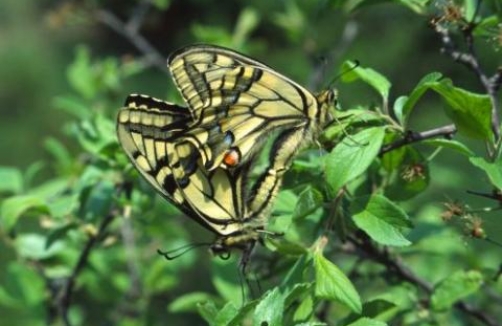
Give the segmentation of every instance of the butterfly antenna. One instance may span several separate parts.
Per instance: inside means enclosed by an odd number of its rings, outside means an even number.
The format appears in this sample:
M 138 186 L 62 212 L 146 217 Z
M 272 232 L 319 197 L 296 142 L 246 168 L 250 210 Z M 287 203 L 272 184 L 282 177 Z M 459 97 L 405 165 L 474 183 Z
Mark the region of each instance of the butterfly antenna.
M 328 85 L 328 89 L 331 89 L 337 80 L 341 78 L 344 75 L 354 70 L 360 66 L 360 64 L 359 60 L 356 59 L 351 62 L 352 63 L 354 64 L 352 66 L 345 69 L 336 75 L 332 78 Z
M 198 243 L 194 244 L 188 244 L 169 251 L 163 251 L 159 249 L 157 249 L 157 253 L 162 256 L 163 256 L 168 260 L 173 260 L 192 250 L 196 248 L 207 246 L 210 247 L 212 243 Z

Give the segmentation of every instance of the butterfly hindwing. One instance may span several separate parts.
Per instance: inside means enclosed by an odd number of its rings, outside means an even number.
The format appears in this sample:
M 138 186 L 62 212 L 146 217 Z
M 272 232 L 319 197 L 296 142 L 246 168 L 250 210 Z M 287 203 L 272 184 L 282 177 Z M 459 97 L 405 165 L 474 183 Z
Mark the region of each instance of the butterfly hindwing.
M 200 160 L 199 153 L 191 143 L 187 142 L 183 143 L 173 142 L 190 130 L 191 117 L 185 108 L 149 97 L 137 95 L 130 95 L 118 116 L 117 132 L 121 145 L 137 169 L 150 184 L 160 193 L 176 205 L 184 212 L 210 230 L 222 235 L 234 233 L 239 228 L 240 218 L 246 215 L 245 208 L 242 202 L 245 185 L 244 181 L 247 171 L 247 165 L 231 171 L 224 169 L 216 169 L 212 171 L 207 171 L 199 166 Z

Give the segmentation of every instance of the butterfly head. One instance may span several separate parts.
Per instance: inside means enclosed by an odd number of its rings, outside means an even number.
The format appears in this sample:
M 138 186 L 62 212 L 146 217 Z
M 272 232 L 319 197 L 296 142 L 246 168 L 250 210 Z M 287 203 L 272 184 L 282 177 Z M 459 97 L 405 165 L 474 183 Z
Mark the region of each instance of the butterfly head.
M 210 247 L 211 254 L 218 256 L 222 259 L 227 260 L 230 256 L 232 249 L 238 249 L 242 251 L 240 266 L 241 269 L 244 273 L 254 248 L 257 241 L 262 241 L 259 234 L 258 229 L 254 229 L 244 233 L 237 235 L 226 236 L 218 238 Z
M 319 111 L 319 121 L 318 119 L 319 126 L 323 127 L 333 119 L 331 112 L 331 108 L 335 106 L 337 97 L 336 96 L 336 92 L 332 89 L 328 89 L 323 91 L 316 95 Z

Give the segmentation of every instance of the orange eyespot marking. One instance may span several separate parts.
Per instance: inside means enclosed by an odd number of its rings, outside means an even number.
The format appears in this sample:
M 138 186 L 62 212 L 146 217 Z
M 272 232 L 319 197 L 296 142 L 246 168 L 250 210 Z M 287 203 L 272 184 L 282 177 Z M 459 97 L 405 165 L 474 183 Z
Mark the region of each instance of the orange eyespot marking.
M 240 163 L 240 155 L 238 151 L 234 149 L 231 149 L 227 151 L 227 152 L 224 156 L 223 160 L 224 164 L 228 167 L 235 167 L 236 165 Z

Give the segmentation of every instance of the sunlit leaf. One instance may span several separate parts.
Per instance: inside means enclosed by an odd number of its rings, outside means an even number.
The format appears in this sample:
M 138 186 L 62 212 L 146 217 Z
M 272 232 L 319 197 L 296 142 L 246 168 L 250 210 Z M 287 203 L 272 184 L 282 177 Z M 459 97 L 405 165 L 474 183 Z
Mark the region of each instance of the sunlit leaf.
M 360 297 L 352 283 L 339 268 L 328 260 L 319 252 L 315 252 L 314 255 L 315 281 L 315 293 L 316 297 L 324 299 L 337 301 L 343 303 L 353 311 L 360 314 L 362 310 L 362 306 Z
M 268 292 L 256 307 L 253 317 L 253 326 L 272 325 L 282 325 L 283 316 L 284 310 L 284 296 L 277 287 L 272 290 Z
M 63 244 L 59 242 L 54 244 L 48 248 L 46 245 L 47 241 L 46 237 L 42 236 L 43 235 L 32 233 L 34 234 L 27 234 L 19 235 L 15 240 L 15 245 L 18 252 L 21 257 L 28 259 L 32 259 L 36 260 L 49 258 L 55 255 L 65 248 L 64 247 Z
M 28 211 L 35 211 L 39 213 L 49 213 L 49 207 L 44 199 L 36 196 L 25 195 L 19 196 L 11 197 L 3 201 L 1 206 L 0 215 L 3 228 L 8 232 L 15 226 L 18 220 L 22 215 Z
M 388 324 L 382 321 L 377 320 L 365 317 L 362 317 L 354 322 L 347 325 L 348 326 L 387 326 Z
M 459 300 L 463 299 L 469 295 L 474 293 L 479 289 L 483 282 L 483 277 L 481 273 L 477 271 L 457 271 L 442 281 L 435 289 L 431 297 L 431 305 L 434 310 L 439 311 L 448 309 Z
M 352 82 L 358 79 L 361 79 L 372 87 L 379 93 L 382 98 L 384 102 L 387 102 L 391 85 L 391 84 L 387 78 L 375 70 L 371 68 L 365 68 L 358 66 L 354 68 L 357 65 L 353 62 L 348 61 L 343 64 L 343 69 L 347 72 L 341 75 L 343 81 L 348 82 Z
M 351 210 L 355 224 L 369 235 L 373 239 L 381 244 L 395 246 L 406 246 L 412 244 L 406 239 L 402 233 L 403 229 L 411 228 L 412 226 L 406 213 L 399 207 L 383 196 L 379 195 L 373 195 L 370 197 L 364 197 L 358 198 L 352 203 Z
M 369 128 L 349 137 L 345 137 L 342 143 L 338 144 L 327 157 L 325 170 L 327 183 L 331 186 L 331 190 L 335 193 L 346 184 L 364 172 L 370 165 L 379 153 L 385 133 L 383 128 L 376 127 Z
M 22 190 L 23 186 L 23 176 L 21 171 L 17 168 L 11 167 L 0 166 L 0 193 L 5 192 L 14 194 L 18 194 Z

